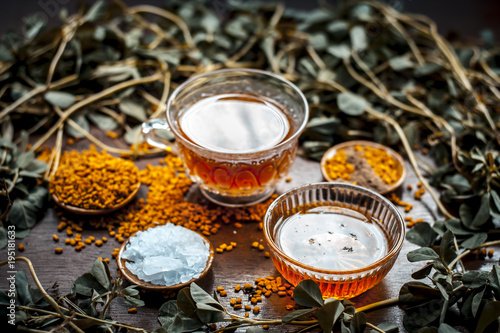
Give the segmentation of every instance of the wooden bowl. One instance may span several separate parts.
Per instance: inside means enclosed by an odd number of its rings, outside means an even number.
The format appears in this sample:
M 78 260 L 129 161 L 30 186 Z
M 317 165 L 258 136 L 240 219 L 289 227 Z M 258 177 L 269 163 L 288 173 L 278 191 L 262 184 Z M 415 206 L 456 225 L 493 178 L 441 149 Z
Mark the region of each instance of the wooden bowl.
M 194 278 L 184 283 L 169 286 L 159 285 L 154 284 L 141 280 L 126 267 L 125 263 L 130 260 L 122 258 L 123 253 L 125 250 L 127 245 L 129 244 L 130 238 L 127 239 L 121 246 L 119 252 L 117 256 L 117 262 L 118 268 L 124 278 L 130 283 L 136 285 L 144 291 L 148 291 L 167 292 L 177 290 L 189 286 L 192 282 L 196 282 L 206 276 L 212 266 L 215 252 L 213 246 L 206 236 L 196 232 L 199 236 L 203 238 L 204 242 L 209 243 L 209 257 L 205 267 L 198 278 Z
M 369 146 L 373 148 L 385 150 L 384 151 L 388 154 L 395 159 L 398 164 L 398 170 L 400 177 L 397 182 L 391 185 L 385 190 L 379 191 L 375 191 L 380 194 L 384 195 L 393 191 L 402 185 L 406 177 L 407 173 L 405 162 L 401 155 L 392 149 L 384 145 L 369 141 L 357 140 L 347 141 L 336 145 L 327 150 L 323 156 L 321 162 L 321 171 L 325 179 L 330 182 L 340 181 L 339 180 L 330 178 L 327 173 L 325 167 L 328 159 L 332 158 L 339 150 L 357 146 L 358 145 L 364 147 Z
M 123 207 L 133 200 L 136 195 L 141 187 L 141 183 L 139 181 L 127 198 L 117 205 L 112 207 L 100 209 L 88 209 L 70 205 L 60 201 L 56 195 L 52 193 L 52 198 L 57 205 L 66 210 L 72 213 L 82 215 L 98 215 L 107 214 L 111 212 L 115 211 Z

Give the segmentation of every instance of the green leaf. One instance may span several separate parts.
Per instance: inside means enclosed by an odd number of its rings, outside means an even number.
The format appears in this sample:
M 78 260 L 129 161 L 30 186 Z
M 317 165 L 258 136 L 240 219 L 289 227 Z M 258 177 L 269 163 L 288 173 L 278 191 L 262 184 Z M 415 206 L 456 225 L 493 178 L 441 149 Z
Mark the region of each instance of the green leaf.
M 407 309 L 407 310 L 403 318 L 403 324 L 406 329 L 411 332 L 416 331 L 421 328 L 428 326 L 439 318 L 441 314 L 442 309 L 444 302 L 442 299 L 435 299 L 411 308 Z
M 364 113 L 364 112 L 369 106 L 368 102 L 362 97 L 358 95 L 351 93 L 340 93 L 337 97 L 337 104 L 340 110 L 348 115 L 353 116 L 358 116 Z
M 71 289 L 72 294 L 77 294 L 85 296 L 92 296 L 94 289 L 100 294 L 107 292 L 108 290 L 103 287 L 91 273 L 86 273 L 76 279 Z
M 215 323 L 223 320 L 225 316 L 223 310 L 220 305 L 216 307 L 215 306 L 204 303 L 197 303 L 197 310 L 196 312 L 198 317 L 202 322 L 206 324 L 211 323 Z
M 179 312 L 177 305 L 175 300 L 170 300 L 162 304 L 159 310 L 158 319 L 163 328 L 164 327 L 168 329 L 172 324 L 174 320 L 174 319 Z
M 144 138 L 141 134 L 141 125 L 137 125 L 127 132 L 124 137 L 126 143 L 131 145 L 134 144 L 138 144 L 144 142 Z
M 445 233 L 442 237 L 442 239 L 440 243 L 440 255 L 443 260 L 447 263 L 449 263 L 455 259 L 457 255 L 456 253 L 455 246 L 455 237 L 452 232 L 449 230 L 445 232 Z
M 493 321 L 497 320 L 500 316 L 500 301 L 489 301 L 491 302 L 486 303 L 482 311 L 476 328 L 475 333 L 480 333 L 484 331 Z
M 191 317 L 195 314 L 196 310 L 196 305 L 192 298 L 191 297 L 190 293 L 190 289 L 189 287 L 185 287 L 178 292 L 177 299 L 177 305 L 178 307 L 186 316 Z
M 107 290 L 111 290 L 111 279 L 108 267 L 107 266 L 102 260 L 98 259 L 96 259 L 91 270 L 91 273 L 100 284 Z
M 327 46 L 326 52 L 338 58 L 343 59 L 349 58 L 351 54 L 351 51 L 349 45 L 345 43 L 340 43 L 342 44 L 332 45 L 328 47 Z
M 191 297 L 196 304 L 199 309 L 200 305 L 201 304 L 205 304 L 210 305 L 215 308 L 219 310 L 224 310 L 224 308 L 211 296 L 195 283 L 191 283 L 190 288 L 190 293 Z
M 441 323 L 438 329 L 438 333 L 459 333 L 461 332 L 457 330 L 451 326 L 445 323 Z
M 100 129 L 104 131 L 111 131 L 117 128 L 118 126 L 118 122 L 113 118 L 109 116 L 101 114 L 97 112 L 91 112 L 87 114 L 87 116 L 92 123 Z
M 78 124 L 83 130 L 89 132 L 90 128 L 89 124 L 87 120 L 83 114 L 78 114 L 71 117 L 69 118 Z M 72 137 L 77 138 L 83 138 L 84 134 L 81 133 L 68 123 L 66 123 L 65 128 L 67 134 Z
M 424 283 L 417 281 L 411 281 L 404 284 L 401 288 L 399 294 L 399 301 L 403 304 L 410 304 L 417 303 L 421 302 L 426 299 L 427 295 L 433 295 L 433 297 L 440 297 L 440 292 L 432 288 Z
M 316 311 L 315 314 L 316 317 L 320 326 L 324 332 L 331 332 L 333 327 L 337 320 L 344 310 L 345 308 L 339 300 L 328 299 L 323 306 Z
M 478 228 L 485 224 L 490 219 L 489 208 L 489 201 L 490 195 L 491 194 L 488 193 L 484 194 L 481 200 L 481 204 L 472 222 L 472 226 Z
M 125 303 L 133 307 L 142 307 L 146 304 L 145 303 L 143 300 L 126 295 L 124 295 L 124 299 Z
M 407 255 L 408 260 L 411 262 L 425 261 L 438 259 L 439 257 L 437 253 L 432 249 L 428 247 L 423 247 L 409 252 Z
M 399 331 L 399 329 L 397 325 L 393 323 L 389 322 L 383 322 L 379 324 L 376 327 L 382 330 L 386 333 L 398 333 Z M 379 331 L 373 330 L 371 330 L 370 333 L 375 333 Z
M 418 223 L 411 229 L 407 232 L 406 237 L 407 240 L 413 243 L 423 247 L 427 247 L 433 244 L 437 236 L 437 234 L 432 228 L 429 223 L 425 222 L 421 222 L 423 223 Z
M 486 241 L 488 234 L 485 232 L 481 232 L 473 235 L 462 242 L 461 241 L 461 246 L 467 249 L 473 249 L 477 247 Z
M 200 24 L 205 30 L 208 34 L 213 34 L 218 28 L 221 24 L 220 20 L 210 11 L 206 11 L 202 18 L 200 22 Z
M 446 227 L 456 235 L 468 235 L 475 234 L 475 232 L 465 228 L 465 227 L 461 222 L 460 220 L 456 219 L 452 219 L 445 221 L 445 223 Z
M 32 299 L 28 281 L 26 274 L 24 271 L 18 271 L 15 275 L 15 279 L 16 295 L 19 302 L 23 305 L 27 305 L 31 303 L 32 303 Z
M 93 22 L 98 20 L 103 17 L 106 13 L 106 2 L 101 0 L 100 1 L 96 1 L 89 9 L 86 13 L 82 20 L 85 22 Z
M 69 107 L 74 104 L 76 100 L 75 96 L 69 93 L 60 91 L 49 91 L 44 95 L 44 99 L 48 102 L 53 105 L 62 108 L 60 109 L 65 109 Z
M 366 325 L 366 314 L 362 312 L 356 312 L 351 320 L 350 329 L 352 333 L 363 333 L 365 329 Z
M 37 221 L 36 212 L 33 208 L 29 201 L 30 200 L 24 200 L 17 197 L 13 202 L 10 210 L 7 217 L 8 221 L 15 225 L 17 228 L 24 229 L 30 229 L 35 225 Z
M 8 243 L 7 235 L 7 231 L 2 225 L 0 228 L 0 249 L 2 249 L 6 247 Z
M 465 286 L 469 288 L 478 288 L 482 286 L 487 282 L 488 278 L 489 272 L 485 271 L 476 270 L 472 270 L 467 272 L 462 276 L 462 281 L 464 285 Z
M 441 69 L 441 65 L 434 63 L 427 63 L 417 67 L 414 72 L 414 76 L 416 77 L 420 77 L 430 75 L 436 72 Z
M 461 220 L 466 227 L 477 230 L 478 229 L 472 226 L 473 217 L 472 208 L 468 205 L 466 203 L 462 203 L 464 204 L 461 204 L 459 209 L 459 213 Z
M 474 317 L 476 317 L 478 311 L 482 301 L 484 295 L 485 289 L 486 291 L 486 286 L 484 286 L 484 287 L 477 291 L 473 297 L 472 301 L 471 310 Z
M 399 71 L 410 68 L 412 68 L 416 65 L 406 56 L 399 56 L 393 58 L 389 60 L 389 64 L 392 69 L 396 71 Z
M 422 268 L 418 270 L 411 274 L 411 277 L 415 279 L 423 279 L 427 277 L 431 271 L 433 267 L 433 262 L 429 263 Z
M 147 120 L 147 116 L 146 111 L 143 105 L 129 99 L 124 99 L 119 103 L 119 107 L 121 111 L 125 114 L 142 122 L 146 121 Z
M 500 297 L 500 270 L 499 266 L 495 265 L 493 265 L 492 269 L 489 273 L 488 278 L 490 284 L 495 294 L 495 296 L 498 300 Z
M 27 152 L 22 153 L 17 157 L 16 162 L 16 164 L 19 169 L 24 169 L 28 167 L 35 159 L 35 156 L 33 152 L 29 151 Z
M 353 51 L 358 52 L 360 52 L 366 49 L 368 45 L 368 39 L 365 30 L 366 29 L 362 26 L 358 25 L 353 27 L 350 31 L 350 35 L 351 43 Z
M 300 309 L 288 314 L 283 317 L 282 321 L 282 325 L 285 325 L 295 320 L 308 320 L 311 316 L 307 316 L 316 310 L 314 309 Z
M 309 307 L 321 307 L 324 303 L 320 288 L 316 282 L 310 279 L 306 279 L 299 282 L 299 283 L 294 290 L 294 299 L 296 303 L 302 306 Z

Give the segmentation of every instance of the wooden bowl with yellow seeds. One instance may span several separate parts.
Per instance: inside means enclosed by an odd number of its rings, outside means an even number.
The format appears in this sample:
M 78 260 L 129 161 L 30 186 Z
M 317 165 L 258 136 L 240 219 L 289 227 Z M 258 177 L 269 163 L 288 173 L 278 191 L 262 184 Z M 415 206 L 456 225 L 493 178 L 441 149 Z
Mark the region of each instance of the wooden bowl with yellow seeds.
M 139 172 L 133 162 L 112 156 L 105 152 L 98 152 L 92 145 L 89 150 L 80 152 L 76 151 L 65 151 L 58 168 L 52 177 L 49 186 L 50 193 L 55 203 L 64 209 L 73 213 L 84 215 L 93 215 L 106 214 L 124 207 L 134 198 L 140 189 Z
M 368 188 L 380 194 L 386 194 L 391 192 L 400 187 L 406 178 L 407 172 L 404 160 L 401 155 L 388 147 L 371 141 L 356 140 L 352 141 L 347 141 L 336 145 L 327 150 L 323 156 L 321 162 L 321 170 L 324 178 L 328 181 L 342 182 L 354 184 Z

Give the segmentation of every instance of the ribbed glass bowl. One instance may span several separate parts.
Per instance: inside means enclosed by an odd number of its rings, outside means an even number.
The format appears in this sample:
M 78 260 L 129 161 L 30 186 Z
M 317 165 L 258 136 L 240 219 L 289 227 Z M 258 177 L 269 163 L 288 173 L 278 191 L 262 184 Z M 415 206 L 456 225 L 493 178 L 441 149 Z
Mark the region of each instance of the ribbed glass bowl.
M 290 283 L 297 285 L 301 280 L 312 279 L 318 283 L 324 298 L 331 298 L 344 299 L 354 297 L 364 292 L 380 282 L 393 266 L 400 252 L 405 235 L 405 227 L 403 218 L 392 203 L 382 196 L 368 189 L 355 185 L 340 183 L 328 183 L 324 182 L 305 185 L 291 190 L 278 197 L 269 207 L 264 218 L 264 234 L 270 249 L 273 261 L 278 270 Z M 386 239 L 386 251 L 374 261 L 366 265 L 349 270 L 337 269 L 322 269 L 303 263 L 284 252 L 280 238 L 284 227 L 289 223 L 308 223 L 312 222 L 291 222 L 290 217 L 299 213 L 305 214 L 312 209 L 334 210 L 338 213 L 346 210 L 367 218 L 379 228 L 381 237 Z M 299 239 L 290 238 L 286 238 L 290 244 L 300 243 Z M 331 262 L 332 267 L 341 267 L 334 262 Z M 371 249 L 366 247 L 368 254 Z M 344 227 L 349 228 L 349 224 Z

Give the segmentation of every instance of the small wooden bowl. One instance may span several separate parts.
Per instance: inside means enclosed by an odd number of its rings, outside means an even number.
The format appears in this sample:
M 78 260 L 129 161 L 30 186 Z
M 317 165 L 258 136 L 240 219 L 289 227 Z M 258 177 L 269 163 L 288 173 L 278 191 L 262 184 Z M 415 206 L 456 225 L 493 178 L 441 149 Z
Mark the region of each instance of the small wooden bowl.
M 57 205 L 71 213 L 82 215 L 98 215 L 107 214 L 111 212 L 115 211 L 123 207 L 133 200 L 136 195 L 141 187 L 141 183 L 139 181 L 127 198 L 117 205 L 112 207 L 100 209 L 88 209 L 74 206 L 66 204 L 59 200 L 55 194 L 52 194 L 52 198 Z
M 206 276 L 212 266 L 215 252 L 213 246 L 209 240 L 205 236 L 201 234 L 196 232 L 199 236 L 203 238 L 204 242 L 209 243 L 209 256 L 205 267 L 198 278 L 194 278 L 184 283 L 173 285 L 167 286 L 161 285 L 157 285 L 141 280 L 127 268 L 125 264 L 128 260 L 123 258 L 122 257 L 124 251 L 129 243 L 130 237 L 121 245 L 119 252 L 117 256 L 117 263 L 119 270 L 124 278 L 130 283 L 136 285 L 143 290 L 146 291 L 167 292 L 180 289 L 189 286 L 192 282 L 196 282 Z
M 336 145 L 327 150 L 323 156 L 321 162 L 321 171 L 324 177 L 327 181 L 332 182 L 338 181 L 338 179 L 331 179 L 328 175 L 325 168 L 328 159 L 332 158 L 339 150 L 357 146 L 358 145 L 364 147 L 369 146 L 373 148 L 385 150 L 384 151 L 397 161 L 398 165 L 398 169 L 400 176 L 397 182 L 391 185 L 385 190 L 376 192 L 383 195 L 389 193 L 393 191 L 402 185 L 406 177 L 407 173 L 405 162 L 401 155 L 392 149 L 384 145 L 369 141 L 357 140 L 347 141 Z

